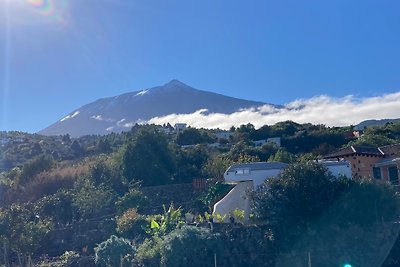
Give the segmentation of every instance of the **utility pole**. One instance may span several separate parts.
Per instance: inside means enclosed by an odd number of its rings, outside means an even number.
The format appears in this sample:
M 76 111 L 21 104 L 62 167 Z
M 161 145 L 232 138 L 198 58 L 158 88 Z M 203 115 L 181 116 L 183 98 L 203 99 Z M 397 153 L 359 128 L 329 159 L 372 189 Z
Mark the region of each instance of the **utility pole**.
M 3 245 L 4 243 L 4 263 L 6 267 L 8 267 L 9 263 L 8 265 L 7 258 L 7 253 L 6 242 L 4 241 Z
M 312 253 L 308 252 L 308 267 L 312 267 L 311 258 L 311 254 Z

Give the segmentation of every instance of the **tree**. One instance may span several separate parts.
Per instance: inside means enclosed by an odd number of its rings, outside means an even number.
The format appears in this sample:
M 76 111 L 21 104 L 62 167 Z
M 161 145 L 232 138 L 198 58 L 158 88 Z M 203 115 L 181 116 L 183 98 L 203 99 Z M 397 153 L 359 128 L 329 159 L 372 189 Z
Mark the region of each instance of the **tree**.
M 193 145 L 197 144 L 208 143 L 212 141 L 212 139 L 207 133 L 207 132 L 194 128 L 188 128 L 178 134 L 176 142 L 180 145 Z
M 174 146 L 173 152 L 175 156 L 177 166 L 180 166 L 176 170 L 174 177 L 174 181 L 177 183 L 191 183 L 194 178 L 202 177 L 203 173 L 201 172 L 202 168 L 206 163 L 210 156 L 209 153 L 209 149 L 204 145 L 196 145 L 196 146 L 183 149 L 178 146 Z
M 135 138 L 124 148 L 122 159 L 122 166 L 125 177 L 129 180 L 134 180 L 143 181 L 143 186 L 159 185 L 171 183 L 175 167 L 174 159 L 167 142 L 165 135 L 154 130 L 142 130 L 137 133 Z
M 232 165 L 234 163 L 228 156 L 224 155 L 218 154 L 208 160 L 204 166 L 202 171 L 205 175 L 205 176 L 213 178 L 217 180 L 222 181 L 224 180 L 224 174 L 228 167 Z
M 252 197 L 255 214 L 261 220 L 266 222 L 271 228 L 278 239 L 285 239 L 292 240 L 292 237 L 297 235 L 304 231 L 329 207 L 345 188 L 347 184 L 346 180 L 339 180 L 332 176 L 322 165 L 311 162 L 294 164 L 284 169 L 275 179 L 267 179 L 255 192 Z
M 295 157 L 292 153 L 288 152 L 284 149 L 279 149 L 275 154 L 275 155 L 269 157 L 268 161 L 273 162 L 277 162 L 292 163 L 295 161 Z
M 90 167 L 89 173 L 89 177 L 96 187 L 97 186 L 103 184 L 110 187 L 118 193 L 122 194 L 126 192 L 126 188 L 124 182 L 123 176 L 118 168 L 112 164 L 112 160 L 107 157 L 100 156 L 96 161 L 94 165 Z
M 34 158 L 25 163 L 22 169 L 21 175 L 17 178 L 17 184 L 20 185 L 26 183 L 29 179 L 38 174 L 44 171 L 48 170 L 53 166 L 54 162 L 50 157 L 43 155 Z
M 80 157 L 84 155 L 85 154 L 85 150 L 84 149 L 81 145 L 77 140 L 74 140 L 71 145 L 70 147 L 76 157 Z

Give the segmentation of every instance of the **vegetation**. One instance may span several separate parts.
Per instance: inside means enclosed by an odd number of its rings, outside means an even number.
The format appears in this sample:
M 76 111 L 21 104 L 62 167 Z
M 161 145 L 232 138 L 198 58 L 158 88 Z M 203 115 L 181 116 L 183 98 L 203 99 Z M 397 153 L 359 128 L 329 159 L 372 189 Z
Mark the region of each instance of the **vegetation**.
M 116 266 L 123 266 L 123 261 L 128 263 L 132 261 L 135 252 L 135 248 L 131 244 L 129 240 L 123 238 L 119 238 L 113 235 L 109 239 L 99 244 L 95 249 L 96 258 L 95 259 L 96 265 L 103 266 L 111 267 Z
M 331 262 L 334 267 L 342 254 L 365 267 L 357 253 L 362 254 L 357 244 L 342 250 L 341 244 L 351 244 L 348 236 L 362 240 L 365 250 L 375 250 L 377 245 L 395 244 L 383 266 L 396 266 L 400 261 L 398 255 L 400 241 L 394 239 L 397 235 L 390 226 L 400 216 L 398 195 L 392 188 L 382 182 L 335 179 L 320 166 L 309 161 L 348 145 L 384 145 L 400 143 L 400 123 L 389 123 L 383 126 L 367 128 L 361 138 L 353 137 L 351 127 L 330 128 L 323 125 L 301 124 L 288 121 L 257 129 L 250 124 L 231 129 L 232 135 L 227 139 L 217 139 L 215 130 L 189 128 L 179 133 L 165 134 L 159 125 L 135 125 L 130 131 L 106 136 L 86 136 L 71 139 L 68 135 L 49 137 L 18 132 L 0 132 L 0 245 L 4 246 L 0 264 L 12 262 L 21 266 L 28 263 L 29 259 L 56 266 L 89 266 L 94 263 L 92 256 L 96 255 L 96 264 L 106 266 L 120 266 L 121 258 L 126 266 L 209 266 L 217 258 L 219 266 L 272 266 L 290 259 L 300 262 L 306 258 L 302 253 L 324 248 L 330 252 L 312 256 L 315 261 Z M 236 209 L 231 215 L 235 222 L 231 224 L 208 223 L 213 220 L 223 222 L 225 214 L 211 214 L 213 204 L 229 192 L 232 186 L 222 183 L 225 170 L 235 162 L 279 161 L 291 164 L 277 179 L 270 179 L 252 195 L 254 206 L 251 225 L 243 224 L 244 212 Z M 193 192 L 191 185 L 193 178 L 208 179 L 205 190 Z M 270 142 L 257 147 L 254 141 L 281 137 L 281 146 Z M 45 255 L 55 259 L 41 259 Z M 184 249 L 192 246 L 191 252 Z

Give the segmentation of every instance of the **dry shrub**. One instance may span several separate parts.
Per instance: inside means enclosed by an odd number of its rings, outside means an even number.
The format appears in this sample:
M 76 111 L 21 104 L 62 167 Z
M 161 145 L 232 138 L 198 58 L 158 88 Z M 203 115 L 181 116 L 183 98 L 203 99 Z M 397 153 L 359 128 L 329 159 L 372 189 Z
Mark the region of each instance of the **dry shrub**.
M 34 201 L 42 197 L 47 195 L 51 195 L 55 193 L 61 189 L 69 189 L 73 188 L 74 183 L 78 177 L 85 176 L 89 173 L 89 166 L 85 164 L 83 165 L 78 165 L 63 167 L 58 167 L 54 169 L 47 171 L 41 173 L 37 175 L 29 182 L 25 186 L 21 188 L 19 196 L 19 200 L 23 202 Z

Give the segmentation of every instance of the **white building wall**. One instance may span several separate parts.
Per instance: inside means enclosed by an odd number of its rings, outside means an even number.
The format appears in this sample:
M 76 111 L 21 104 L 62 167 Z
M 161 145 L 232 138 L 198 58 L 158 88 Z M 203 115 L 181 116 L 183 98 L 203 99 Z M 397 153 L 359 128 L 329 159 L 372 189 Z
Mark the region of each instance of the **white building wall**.
M 350 162 L 346 161 L 342 161 L 338 162 L 321 162 L 321 164 L 327 168 L 331 173 L 332 175 L 336 177 L 345 176 L 350 179 L 352 179 L 352 175 L 351 166 Z
M 225 197 L 215 204 L 213 210 L 213 214 L 227 215 L 224 222 L 229 222 L 230 217 L 235 209 L 239 209 L 244 211 L 244 220 L 246 223 L 249 219 L 250 211 L 250 199 L 247 193 L 253 190 L 254 186 L 252 181 L 246 181 L 242 182 L 239 182 Z M 218 222 L 217 221 L 214 217 L 214 222 Z

